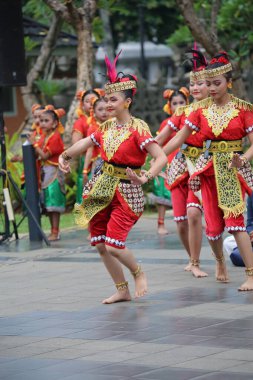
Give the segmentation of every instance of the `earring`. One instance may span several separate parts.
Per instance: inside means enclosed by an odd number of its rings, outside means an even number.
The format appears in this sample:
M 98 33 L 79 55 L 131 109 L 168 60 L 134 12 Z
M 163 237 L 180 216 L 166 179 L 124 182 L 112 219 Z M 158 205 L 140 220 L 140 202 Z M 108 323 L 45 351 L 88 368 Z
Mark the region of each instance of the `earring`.
M 125 109 L 128 109 L 129 108 L 129 104 L 127 102 L 124 106 Z
M 232 89 L 232 83 L 230 81 L 227 86 L 228 89 Z

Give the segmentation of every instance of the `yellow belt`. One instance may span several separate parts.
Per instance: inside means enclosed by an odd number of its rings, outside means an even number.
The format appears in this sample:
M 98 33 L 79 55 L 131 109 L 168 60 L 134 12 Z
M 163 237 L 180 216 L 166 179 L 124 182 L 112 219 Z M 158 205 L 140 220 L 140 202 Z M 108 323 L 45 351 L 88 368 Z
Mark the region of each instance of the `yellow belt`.
M 103 172 L 111 176 L 123 179 L 129 180 L 129 178 L 126 173 L 126 168 L 122 168 L 106 162 L 104 162 L 102 170 L 103 170 Z M 131 169 L 138 175 L 139 175 L 141 171 L 141 169 Z
M 194 147 L 192 146 L 186 146 L 188 147 L 181 152 L 185 155 L 185 156 L 195 158 L 199 156 L 203 151 L 203 148 Z
M 208 142 L 205 141 L 204 144 L 204 151 L 207 150 L 210 152 L 229 152 L 242 151 L 242 140 L 234 140 L 232 141 L 212 141 L 210 146 L 208 148 Z

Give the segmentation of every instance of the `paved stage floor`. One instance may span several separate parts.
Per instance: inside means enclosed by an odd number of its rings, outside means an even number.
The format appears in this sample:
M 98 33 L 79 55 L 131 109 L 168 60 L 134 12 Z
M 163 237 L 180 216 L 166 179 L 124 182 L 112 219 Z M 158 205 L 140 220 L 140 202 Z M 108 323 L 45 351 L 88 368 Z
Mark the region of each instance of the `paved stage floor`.
M 96 252 L 86 240 L 87 231 L 63 231 L 61 241 L 53 243 L 51 247 L 31 245 L 26 238 L 0 246 L 0 380 L 124 380 L 129 379 L 144 380 L 187 380 L 194 379 L 217 380 L 253 380 L 253 293 L 238 293 L 237 288 L 244 279 L 244 268 L 235 268 L 229 261 L 230 284 L 218 284 L 214 279 L 215 264 L 205 238 L 203 242 L 202 267 L 210 276 L 204 279 L 196 279 L 189 273 L 184 272 L 183 268 L 187 262 L 186 255 L 177 238 L 174 222 L 168 217 L 169 236 L 159 237 L 156 233 L 156 217 L 142 217 L 129 236 L 129 245 L 147 273 L 149 284 L 149 293 L 145 298 L 135 301 L 102 306 L 101 300 L 115 292 L 111 282 Z M 132 291 L 133 281 L 127 272 Z

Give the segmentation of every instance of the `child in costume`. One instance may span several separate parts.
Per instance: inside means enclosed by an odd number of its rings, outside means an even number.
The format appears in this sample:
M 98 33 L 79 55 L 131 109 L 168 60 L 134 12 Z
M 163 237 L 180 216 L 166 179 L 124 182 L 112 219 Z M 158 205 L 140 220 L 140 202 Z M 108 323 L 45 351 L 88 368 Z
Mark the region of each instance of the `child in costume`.
M 129 232 L 140 217 L 144 209 L 144 197 L 141 185 L 154 178 L 162 169 L 167 162 L 167 158 L 159 146 L 155 142 L 146 123 L 130 115 L 130 109 L 136 89 L 137 78 L 131 75 L 117 74 L 116 69 L 117 56 L 112 64 L 106 56 L 108 82 L 105 86 L 107 109 L 111 119 L 102 124 L 96 132 L 67 149 L 59 158 L 59 164 L 63 171 L 68 172 L 70 168 L 69 160 L 86 150 L 93 145 L 99 146 L 104 163 L 101 172 L 93 177 L 84 190 L 82 204 L 79 208 L 79 223 L 85 225 L 90 224 L 91 244 L 96 247 L 116 287 L 116 293 L 102 302 L 111 303 L 131 300 L 129 289 L 121 264 L 128 268 L 132 274 L 135 281 L 135 297 L 140 297 L 145 295 L 147 291 L 147 282 L 145 274 L 137 263 L 132 252 L 124 245 Z M 141 167 L 145 161 L 148 152 L 156 160 L 148 172 L 141 172 Z
M 160 175 L 159 177 L 154 179 L 154 189 L 151 198 L 156 202 L 158 210 L 158 234 L 167 234 L 168 230 L 165 228 L 164 221 L 166 209 L 171 206 L 171 197 L 170 190 L 166 187 L 165 183 L 165 179 Z M 171 116 L 165 119 L 161 124 L 157 134 L 158 136 L 166 126 L 172 115 L 175 111 L 177 107 L 187 105 L 189 96 L 189 92 L 184 86 L 178 90 L 165 90 L 163 95 L 167 102 L 164 108 L 165 112 Z M 168 164 L 172 161 L 173 156 L 168 157 Z M 164 145 L 172 138 L 173 134 L 165 141 Z
M 40 116 L 40 124 L 43 134 L 38 142 L 35 142 L 35 139 L 31 137 L 29 141 L 33 142 L 36 153 L 40 158 L 42 162 L 42 180 L 43 204 L 50 220 L 51 228 L 51 233 L 48 238 L 51 242 L 60 239 L 59 231 L 60 219 L 60 214 L 65 211 L 65 200 L 64 177 L 63 172 L 59 169 L 58 160 L 60 155 L 64 150 L 64 146 L 61 135 L 64 131 L 63 127 L 59 119 L 66 114 L 63 109 L 52 109 L 51 105 L 50 107 L 45 107 L 45 109 Z
M 82 139 L 88 136 L 87 135 L 89 125 L 90 113 L 92 106 L 91 101 L 94 97 L 99 98 L 99 91 L 96 89 L 91 89 L 89 90 L 79 91 L 76 96 L 79 101 L 79 105 L 76 112 L 78 117 L 73 126 L 72 133 L 72 144 L 73 144 Z M 76 203 L 82 203 L 83 178 L 83 174 L 84 159 L 84 155 L 79 158 L 78 168 L 77 185 Z
M 98 98 L 94 97 L 91 102 L 92 105 L 90 125 L 87 134 L 89 136 L 96 132 L 100 127 L 102 123 L 108 119 L 108 114 L 104 97 Z M 101 161 L 100 148 L 97 146 L 93 146 L 88 149 L 86 153 L 83 171 L 83 179 L 85 184 L 88 180 L 88 174 L 90 170 L 93 176 L 95 168 L 99 165 Z

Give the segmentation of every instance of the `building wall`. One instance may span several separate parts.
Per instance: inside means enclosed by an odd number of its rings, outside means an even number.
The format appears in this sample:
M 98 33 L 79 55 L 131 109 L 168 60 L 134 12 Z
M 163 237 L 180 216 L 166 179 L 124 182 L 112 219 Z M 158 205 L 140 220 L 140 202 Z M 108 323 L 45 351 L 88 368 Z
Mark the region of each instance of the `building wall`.
M 20 89 L 19 87 L 13 89 L 14 94 L 13 99 L 13 111 L 4 113 L 4 117 L 5 125 L 7 128 L 8 133 L 10 136 L 19 129 L 25 118 L 27 113 L 24 107 Z

